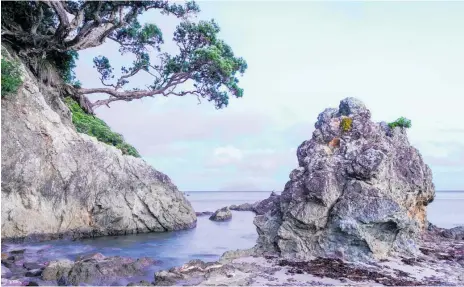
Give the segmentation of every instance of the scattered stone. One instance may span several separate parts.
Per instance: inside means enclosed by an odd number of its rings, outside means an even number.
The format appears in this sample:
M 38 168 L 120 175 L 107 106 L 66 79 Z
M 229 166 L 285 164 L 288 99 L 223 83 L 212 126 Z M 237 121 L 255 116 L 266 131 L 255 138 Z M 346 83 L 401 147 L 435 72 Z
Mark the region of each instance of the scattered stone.
M 2 263 L 1 268 L 1 277 L 4 278 L 8 279 L 9 278 L 12 276 L 12 273 L 9 268 L 5 266 Z
M 25 275 L 27 277 L 37 277 L 41 276 L 42 272 L 42 269 L 31 269 L 33 270 L 28 270 Z
M 10 259 L 10 256 L 7 260 L 3 260 L 1 261 L 2 265 L 2 267 L 4 266 L 8 268 L 14 268 L 16 265 L 13 259 Z
M 13 250 L 9 252 L 12 254 L 24 254 L 24 253 L 26 249 L 17 249 L 19 250 Z
M 356 282 L 364 282 L 373 281 L 380 284 L 388 286 L 404 286 L 421 285 L 421 283 L 413 281 L 409 278 L 407 273 L 398 273 L 398 277 L 393 277 L 393 276 L 366 269 L 361 269 L 350 264 L 346 263 L 339 259 L 318 258 L 307 262 L 294 262 L 286 260 L 281 260 L 279 263 L 280 266 L 288 266 L 292 268 L 288 271 L 291 273 L 301 274 L 308 273 L 322 278 L 345 279 L 345 278 Z
M 39 284 L 37 282 L 31 281 L 25 286 L 39 286 Z
M 67 276 L 71 269 L 74 265 L 74 262 L 70 260 L 66 259 L 61 259 L 63 260 L 58 260 L 50 262 L 45 268 L 42 273 L 42 279 L 46 281 L 56 281 L 59 279 L 63 276 Z
M 134 282 L 132 283 L 127 284 L 127 286 L 154 286 L 153 284 L 147 281 L 143 280 L 137 283 Z
M 1 285 L 4 286 L 23 286 L 23 282 L 22 282 L 18 280 L 13 280 L 2 278 L 1 279 Z
M 197 217 L 202 216 L 212 215 L 214 212 L 209 211 L 206 211 L 202 212 L 196 212 L 196 215 Z
M 254 213 L 254 208 L 255 204 L 245 203 L 244 204 L 236 205 L 232 205 L 228 208 L 231 210 L 238 211 L 253 211 Z
M 36 263 L 37 262 L 24 262 L 22 266 L 28 270 L 37 269 L 44 269 L 45 267 L 44 265 Z
M 9 256 L 7 253 L 1 253 L 1 260 L 6 260 Z
M 106 258 L 107 257 L 100 253 L 94 253 L 92 254 L 85 255 L 79 256 L 77 257 L 76 261 L 80 261 L 97 260 L 102 260 Z
M 458 226 L 453 228 L 444 230 L 442 233 L 443 236 L 447 238 L 450 238 L 460 240 L 464 240 L 464 226 Z
M 86 257 L 79 261 L 74 262 L 73 266 L 67 274 L 62 274 L 67 284 L 78 285 L 85 283 L 101 285 L 106 283 L 111 279 L 134 276 L 139 275 L 143 275 L 143 270 L 154 263 L 154 261 L 148 258 L 140 258 L 136 260 L 129 258 L 117 256 L 111 257 L 106 257 L 99 253 Z
M 218 210 L 213 214 L 211 216 L 209 219 L 213 221 L 226 221 L 231 220 L 232 216 L 232 214 L 228 207 L 225 207 Z

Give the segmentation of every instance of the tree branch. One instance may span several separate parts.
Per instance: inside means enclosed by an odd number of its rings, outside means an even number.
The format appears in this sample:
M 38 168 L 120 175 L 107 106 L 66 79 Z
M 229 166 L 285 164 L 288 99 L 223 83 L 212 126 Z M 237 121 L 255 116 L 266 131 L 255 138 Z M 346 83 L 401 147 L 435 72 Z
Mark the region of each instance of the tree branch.
M 67 12 L 63 5 L 63 2 L 59 1 L 41 1 L 50 7 L 53 8 L 57 15 L 59 19 L 60 23 L 55 33 L 55 38 L 58 39 L 65 39 L 69 33 L 71 31 L 69 30 L 70 24 L 69 19 L 67 15 Z
M 37 34 L 37 30 L 41 23 L 43 18 L 43 10 L 41 5 L 39 3 L 39 15 L 37 16 L 37 20 L 35 21 L 33 25 L 31 25 L 31 29 L 30 30 L 31 34 Z
M 196 94 L 197 96 L 201 95 L 196 91 L 192 91 L 176 93 L 174 91 L 177 85 L 185 82 L 191 77 L 191 73 L 177 73 L 170 77 L 170 78 L 166 85 L 161 88 L 153 90 L 133 91 L 118 91 L 119 86 L 117 84 L 116 88 L 91 88 L 93 89 L 81 88 L 76 91 L 81 95 L 94 94 L 105 94 L 109 95 L 109 98 L 101 100 L 98 100 L 93 103 L 91 103 L 91 107 L 94 108 L 104 105 L 108 106 L 110 102 L 111 103 L 115 101 L 131 101 L 136 99 L 140 99 L 146 97 L 152 97 L 156 95 L 162 95 L 166 96 L 170 94 L 181 96 L 188 94 Z M 130 74 L 124 76 L 125 78 L 130 77 L 131 74 L 136 74 L 141 68 Z M 168 89 L 172 89 L 169 92 Z

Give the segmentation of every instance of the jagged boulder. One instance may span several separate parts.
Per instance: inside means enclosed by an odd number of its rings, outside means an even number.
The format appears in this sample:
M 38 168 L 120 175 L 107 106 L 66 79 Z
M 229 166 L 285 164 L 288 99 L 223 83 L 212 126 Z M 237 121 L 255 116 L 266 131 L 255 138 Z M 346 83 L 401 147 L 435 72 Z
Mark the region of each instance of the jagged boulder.
M 409 144 L 405 129 L 398 127 L 392 129 L 385 123 L 374 123 L 371 119 L 371 113 L 362 102 L 353 98 L 348 98 L 341 101 L 339 109 L 327 109 L 319 115 L 312 138 L 302 143 L 297 150 L 299 166 L 290 173 L 290 178 L 274 209 L 263 215 L 257 216 L 254 221 L 259 235 L 257 250 L 279 252 L 282 256 L 303 259 L 313 256 L 335 257 L 347 259 L 362 259 L 383 258 L 394 252 L 416 253 L 417 249 L 416 242 L 426 223 L 426 207 L 433 199 L 435 194 L 431 170 L 424 162 L 419 152 Z
M 66 234 L 72 237 L 85 237 L 146 232 L 160 232 L 194 227 L 196 223 L 195 213 L 191 205 L 166 175 L 156 170 L 142 159 L 124 155 L 116 148 L 98 141 L 94 138 L 77 132 L 72 124 L 70 111 L 63 102 L 57 89 L 44 86 L 22 65 L 23 84 L 15 95 L 2 98 L 1 111 L 1 218 L 1 238 L 24 237 L 35 234 L 47 240 Z M 2 57 L 9 57 L 6 52 L 2 52 Z
M 68 260 L 63 260 L 53 261 L 43 270 L 42 279 L 46 281 L 56 281 L 60 284 L 78 286 L 84 284 L 94 284 L 101 285 L 105 283 L 118 278 L 134 276 L 143 274 L 146 268 L 154 263 L 153 259 L 145 258 L 140 258 L 136 260 L 132 258 L 121 257 L 119 256 L 107 257 L 100 253 L 96 253 L 78 258 L 75 262 Z
M 232 214 L 229 208 L 228 207 L 224 207 L 220 209 L 219 209 L 211 215 L 209 219 L 213 221 L 228 221 L 232 219 Z

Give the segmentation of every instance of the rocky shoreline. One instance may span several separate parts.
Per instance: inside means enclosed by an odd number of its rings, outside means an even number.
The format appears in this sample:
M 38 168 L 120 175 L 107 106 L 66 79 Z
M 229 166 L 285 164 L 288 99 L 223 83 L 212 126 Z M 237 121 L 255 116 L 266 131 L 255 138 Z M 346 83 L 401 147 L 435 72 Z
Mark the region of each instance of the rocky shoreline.
M 207 263 L 199 261 L 192 261 L 180 267 L 156 273 L 154 285 L 159 286 L 179 285 L 248 286 L 311 286 L 356 285 L 411 286 L 462 286 L 464 282 L 464 241 L 445 238 L 436 230 L 425 232 L 420 248 L 421 254 L 416 257 L 393 256 L 379 261 L 359 262 L 344 261 L 338 258 L 328 258 L 316 257 L 306 261 L 297 261 L 284 259 L 276 255 L 266 254 L 258 255 L 255 250 L 228 252 L 222 257 L 220 261 Z
M 462 286 L 464 282 L 464 226 L 448 229 L 439 228 L 430 224 L 419 243 L 420 254 L 414 257 L 397 255 L 378 261 L 356 262 L 334 258 L 313 257 L 309 260 L 302 261 L 285 259 L 275 254 L 261 252 L 256 248 L 226 252 L 219 261 L 209 262 L 194 260 L 178 267 L 156 272 L 150 281 L 140 279 L 142 274 L 147 274 L 157 263 L 155 258 L 144 258 L 134 259 L 117 256 L 107 257 L 99 253 L 79 257 L 74 261 L 65 259 L 48 262 L 39 262 L 36 255 L 47 251 L 46 247 L 39 249 L 18 249 L 16 245 L 2 245 L 2 286 L 48 286 L 52 285 L 65 286 L 90 285 L 137 286 L 181 286 L 201 285 L 224 286 L 293 286 L 372 285 L 395 286 Z

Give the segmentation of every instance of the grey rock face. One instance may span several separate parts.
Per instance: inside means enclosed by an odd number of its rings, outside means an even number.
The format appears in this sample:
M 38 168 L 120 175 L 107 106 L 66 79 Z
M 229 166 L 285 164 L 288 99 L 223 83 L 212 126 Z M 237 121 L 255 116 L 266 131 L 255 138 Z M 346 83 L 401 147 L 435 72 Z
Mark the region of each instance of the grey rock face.
M 279 252 L 283 256 L 305 259 L 312 255 L 356 259 L 383 258 L 395 252 L 417 253 L 416 240 L 426 224 L 426 207 L 433 199 L 435 194 L 431 170 L 423 161 L 419 152 L 409 144 L 405 130 L 398 128 L 391 130 L 385 123 L 372 123 L 370 111 L 357 99 L 349 98 L 341 101 L 339 109 L 327 109 L 319 115 L 312 138 L 302 143 L 297 150 L 299 167 L 292 172 L 278 203 L 265 214 L 254 218 L 259 235 L 257 249 Z M 342 127 L 343 123 L 349 127 L 345 131 Z
M 253 211 L 258 215 L 262 215 L 268 212 L 268 211 L 272 211 L 276 209 L 279 206 L 280 202 L 280 195 L 278 195 L 273 192 L 274 193 L 271 193 L 270 197 L 259 202 L 255 203 Z
M 209 216 L 213 214 L 214 212 L 209 211 L 205 211 L 203 212 L 196 212 L 196 216 L 198 217 L 202 216 L 206 216 L 210 215 Z
M 231 219 L 232 218 L 232 214 L 228 207 L 225 207 L 218 210 L 213 214 L 211 216 L 209 219 L 213 221 L 227 221 Z
M 255 204 L 245 203 L 238 205 L 231 205 L 230 208 L 229 206 L 230 210 L 241 211 L 254 211 Z
M 1 267 L 1 278 L 5 278 L 7 279 L 11 277 L 12 273 L 9 268 L 8 268 L 2 264 Z
M 460 240 L 464 240 L 464 226 L 458 226 L 453 228 L 444 230 L 442 233 L 443 236 L 447 238 L 450 238 Z
M 46 281 L 54 281 L 59 279 L 64 276 L 67 276 L 74 265 L 73 261 L 66 259 L 62 259 L 64 260 L 58 260 L 50 262 L 47 267 L 43 270 L 42 275 L 42 279 Z
M 262 215 L 266 213 L 267 211 L 272 210 L 274 209 L 276 204 L 278 205 L 280 201 L 279 202 L 280 195 L 277 194 L 273 191 L 270 195 L 270 197 L 261 201 L 256 202 L 252 204 L 248 203 L 244 203 L 239 205 L 232 205 L 228 208 L 231 210 L 240 211 L 251 211 L 257 214 L 258 215 Z
M 106 257 L 103 255 L 98 253 L 80 258 L 75 262 L 67 260 L 63 260 L 51 262 L 43 271 L 42 275 L 42 279 L 46 281 L 56 281 L 63 284 L 77 286 L 83 284 L 104 284 L 117 278 L 128 277 L 138 275 L 142 275 L 145 268 L 154 263 L 153 260 L 146 258 L 142 258 L 135 260 L 131 258 L 127 258 L 118 256 L 110 257 Z
M 71 113 L 54 90 L 42 86 L 24 69 L 24 83 L 16 95 L 2 100 L 1 111 L 2 122 L 1 157 L 2 238 L 23 237 L 38 234 L 50 235 L 65 234 L 75 237 L 84 237 L 145 232 L 158 232 L 185 229 L 196 225 L 196 217 L 191 205 L 166 175 L 156 170 L 141 159 L 123 155 L 120 150 L 100 142 L 92 137 L 76 132 L 71 122 Z

